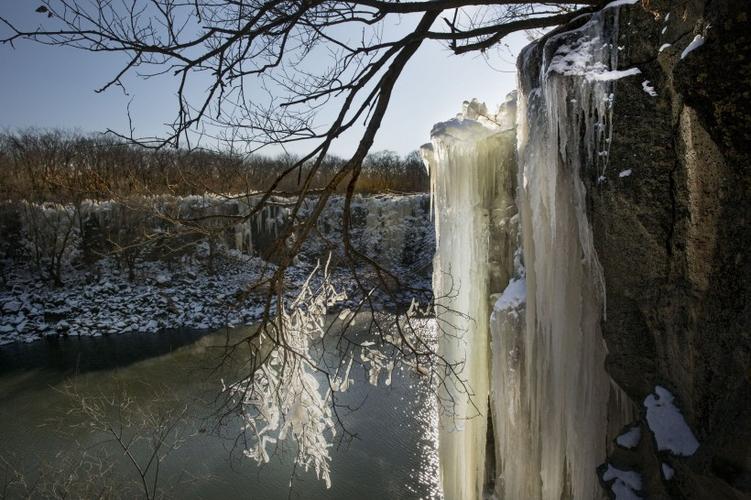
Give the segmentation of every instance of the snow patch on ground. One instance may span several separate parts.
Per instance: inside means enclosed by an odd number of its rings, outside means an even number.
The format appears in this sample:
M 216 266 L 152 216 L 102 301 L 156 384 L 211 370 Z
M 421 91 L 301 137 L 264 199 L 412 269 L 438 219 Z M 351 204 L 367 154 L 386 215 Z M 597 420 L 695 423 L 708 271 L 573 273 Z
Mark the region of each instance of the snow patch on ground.
M 666 389 L 659 385 L 655 387 L 655 392 L 646 397 L 643 403 L 646 409 L 646 418 L 650 429 L 654 435 L 659 450 L 668 451 L 678 456 L 692 456 L 699 447 L 699 443 L 680 411 L 674 404 L 674 396 Z
M 627 169 L 620 172 L 619 173 L 619 178 L 621 178 L 628 177 L 632 175 L 632 169 Z
M 48 336 L 96 336 L 135 332 L 154 333 L 164 329 L 186 328 L 212 329 L 252 324 L 261 318 L 264 310 L 265 290 L 246 293 L 247 287 L 258 281 L 262 269 L 270 265 L 256 257 L 218 259 L 215 273 L 209 274 L 201 264 L 187 262 L 168 270 L 166 264 L 159 262 L 145 262 L 138 265 L 137 279 L 131 283 L 110 258 L 100 261 L 95 272 L 83 272 L 68 276 L 64 287 L 56 288 L 39 281 L 34 275 L 21 272 L 9 276 L 9 289 L 0 290 L 0 304 L 3 309 L 7 303 L 18 312 L 0 315 L 0 345 L 16 341 L 32 342 Z M 334 272 L 331 279 L 337 289 L 346 292 L 349 298 L 342 303 L 343 307 L 357 307 L 358 290 L 348 270 L 342 268 Z M 285 298 L 292 300 L 296 291 L 313 269 L 307 263 L 287 269 Z M 380 293 L 370 295 L 375 310 L 392 309 L 401 304 L 408 304 L 412 298 L 408 292 L 397 292 L 393 298 Z M 419 282 L 410 276 L 410 284 L 419 288 L 430 288 L 428 276 Z

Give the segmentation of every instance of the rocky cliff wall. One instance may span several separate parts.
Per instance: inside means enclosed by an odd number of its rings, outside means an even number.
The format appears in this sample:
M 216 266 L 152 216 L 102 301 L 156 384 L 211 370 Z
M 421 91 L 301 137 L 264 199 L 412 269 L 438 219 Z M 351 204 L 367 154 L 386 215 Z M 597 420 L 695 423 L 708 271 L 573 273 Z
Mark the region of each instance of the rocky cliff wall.
M 619 69 L 638 67 L 642 74 L 616 82 L 613 115 L 613 133 L 606 173 L 583 166 L 582 177 L 587 187 L 588 214 L 606 284 L 607 302 L 602 328 L 608 350 L 606 369 L 614 381 L 626 392 L 640 418 L 642 441 L 632 450 L 616 447 L 610 459 L 642 472 L 642 491 L 648 498 L 748 498 L 751 493 L 751 258 L 751 93 L 751 4 L 745 0 L 691 0 L 687 1 L 647 0 L 620 10 Z M 671 391 L 701 446 L 687 458 L 662 450 L 645 424 L 644 402 L 658 385 Z

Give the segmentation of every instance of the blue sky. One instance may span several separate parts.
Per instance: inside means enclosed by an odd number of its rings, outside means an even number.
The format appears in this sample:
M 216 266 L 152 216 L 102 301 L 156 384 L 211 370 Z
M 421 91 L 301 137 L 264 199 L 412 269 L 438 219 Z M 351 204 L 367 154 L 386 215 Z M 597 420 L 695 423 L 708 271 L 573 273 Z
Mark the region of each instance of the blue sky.
M 74 129 L 84 132 L 102 131 L 108 128 L 124 132 L 128 130 L 127 108 L 129 101 L 137 135 L 158 135 L 163 129 L 163 123 L 171 121 L 174 112 L 176 81 L 168 77 L 143 81 L 133 77 L 128 80 L 127 87 L 130 95 L 125 95 L 121 89 L 113 88 L 100 95 L 94 90 L 107 82 L 123 65 L 123 55 L 89 53 L 70 48 L 44 46 L 26 41 L 18 41 L 14 49 L 7 45 L 0 46 L 0 128 L 9 129 L 30 127 Z M 489 53 L 489 62 L 478 55 L 454 56 L 440 43 L 427 40 L 409 63 L 396 87 L 389 110 L 376 139 L 373 150 L 390 149 L 403 154 L 415 149 L 428 140 L 432 125 L 455 115 L 460 109 L 462 101 L 476 97 L 492 107 L 503 101 L 503 97 L 517 86 L 514 68 L 515 54 L 528 42 L 522 33 L 507 39 L 508 47 Z M 1 16 L 35 26 L 39 21 L 39 15 L 33 12 L 37 5 L 33 0 L 4 0 L 0 9 Z M 342 155 L 350 153 L 356 145 L 356 132 L 342 137 L 333 147 L 333 152 Z M 298 146 L 293 152 L 302 152 Z

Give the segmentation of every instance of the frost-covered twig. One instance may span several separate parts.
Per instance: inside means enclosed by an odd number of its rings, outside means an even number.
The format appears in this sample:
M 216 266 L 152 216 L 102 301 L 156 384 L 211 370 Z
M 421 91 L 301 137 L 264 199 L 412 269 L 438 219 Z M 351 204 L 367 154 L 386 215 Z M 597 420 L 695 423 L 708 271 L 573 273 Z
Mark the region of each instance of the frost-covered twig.
M 346 295 L 336 291 L 329 281 L 328 262 L 323 271 L 323 282 L 316 288 L 311 282 L 320 269 L 319 264 L 304 283 L 294 301 L 287 307 L 281 303 L 278 323 L 271 329 L 277 338 L 269 339 L 266 332 L 258 337 L 259 349 L 264 350 L 263 343 L 273 343 L 262 366 L 249 378 L 230 385 L 226 390 L 238 398 L 246 431 L 253 439 L 245 454 L 259 463 L 269 462 L 270 458 L 267 446 L 292 437 L 298 447 L 294 465 L 307 471 L 312 467 L 318 477 L 330 487 L 329 449 L 336 432 L 336 424 L 332 411 L 330 388 L 322 388 L 320 370 L 312 360 L 319 340 L 323 339 L 327 311 L 331 306 L 346 299 Z M 346 388 L 344 384 L 339 384 L 340 391 Z

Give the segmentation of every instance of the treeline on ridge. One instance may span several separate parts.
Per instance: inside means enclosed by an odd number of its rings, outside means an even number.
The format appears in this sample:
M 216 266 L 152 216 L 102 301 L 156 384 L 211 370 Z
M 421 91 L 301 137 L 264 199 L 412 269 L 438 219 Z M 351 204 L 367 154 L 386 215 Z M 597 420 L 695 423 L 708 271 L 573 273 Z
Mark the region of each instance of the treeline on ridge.
M 258 155 L 245 156 L 224 152 L 201 150 L 154 150 L 136 146 L 112 137 L 101 135 L 88 135 L 58 130 L 27 130 L 0 133 L 0 199 L 66 203 L 84 200 L 129 198 L 135 196 L 168 194 L 178 196 L 209 193 L 247 193 L 267 190 L 275 179 L 298 159 L 289 155 L 268 156 Z M 408 192 L 423 192 L 428 190 L 428 176 L 417 151 L 403 158 L 390 150 L 369 154 L 364 163 L 356 188 L 359 193 Z M 314 176 L 313 189 L 325 187 L 344 160 L 330 155 Z M 293 193 L 298 189 L 298 171 L 283 178 L 276 189 L 280 194 Z M 342 193 L 346 188 L 346 180 L 336 190 Z M 304 166 L 301 173 L 304 178 L 308 166 Z

